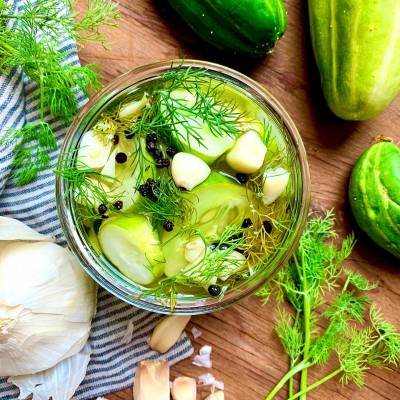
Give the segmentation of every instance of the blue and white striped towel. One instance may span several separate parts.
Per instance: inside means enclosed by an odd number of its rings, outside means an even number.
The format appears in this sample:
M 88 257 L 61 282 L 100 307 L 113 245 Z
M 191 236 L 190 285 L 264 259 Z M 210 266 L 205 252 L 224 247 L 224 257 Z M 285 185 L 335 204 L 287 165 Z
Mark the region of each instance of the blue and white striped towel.
M 75 393 L 74 399 L 89 399 L 127 387 L 132 385 L 135 367 L 140 360 L 158 358 L 159 354 L 151 350 L 147 344 L 151 331 L 161 316 L 137 308 L 121 301 L 100 287 L 98 295 L 98 308 L 93 324 L 89 343 L 93 351 L 85 379 Z M 13 146 L 1 146 L 0 151 L 0 215 L 18 219 L 41 233 L 51 235 L 61 244 L 65 243 L 56 212 L 54 188 L 54 176 L 51 171 L 58 157 L 58 151 L 51 152 L 51 168 L 41 173 L 37 181 L 22 187 L 15 187 L 14 182 L 10 177 L 13 171 L 10 166 L 13 158 Z M 18 68 L 6 74 L 0 74 L 0 135 L 9 127 L 18 128 L 27 123 L 38 119 L 38 109 L 34 96 L 38 86 L 24 75 Z M 190 356 L 194 350 L 187 336 L 183 334 L 177 344 L 167 353 L 162 356 L 172 364 Z M 66 39 L 60 45 L 60 50 L 67 52 L 65 63 L 79 64 L 75 43 L 70 39 Z M 0 377 L 0 399 L 5 400 L 18 398 L 19 391 L 4 378 Z M 56 135 L 57 142 L 60 147 L 67 127 L 55 117 L 48 116 L 47 121 L 51 124 Z M 17 13 L 22 7 L 23 1 L 15 0 L 11 6 Z M 81 108 L 87 99 L 79 92 L 76 97 Z M 133 327 L 132 339 L 126 344 L 127 331 Z

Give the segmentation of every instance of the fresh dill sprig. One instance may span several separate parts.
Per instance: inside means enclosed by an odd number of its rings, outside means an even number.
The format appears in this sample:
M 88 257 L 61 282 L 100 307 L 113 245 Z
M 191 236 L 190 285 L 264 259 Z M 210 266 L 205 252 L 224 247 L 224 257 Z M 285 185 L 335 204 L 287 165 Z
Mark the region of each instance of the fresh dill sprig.
M 191 217 L 194 212 L 194 208 L 192 203 L 188 199 L 183 196 L 182 191 L 178 188 L 169 174 L 160 174 L 159 178 L 153 182 L 152 189 L 152 196 L 143 198 L 142 204 L 145 214 L 150 215 L 155 226 L 168 220 L 178 223 L 180 227 L 185 227 L 186 223 L 191 220 Z
M 63 62 L 68 52 L 60 50 L 60 40 L 69 37 L 76 40 L 95 40 L 104 44 L 104 36 L 99 30 L 100 25 L 115 26 L 119 16 L 116 4 L 108 0 L 89 0 L 87 11 L 83 14 L 72 11 L 76 3 L 68 0 L 40 0 L 33 2 L 26 0 L 21 13 L 13 14 L 4 0 L 0 0 L 0 69 L 5 73 L 14 68 L 19 68 L 38 85 L 36 97 L 39 110 L 39 120 L 19 129 L 8 129 L 0 141 L 0 146 L 17 142 L 13 164 L 15 172 L 12 176 L 18 185 L 23 185 L 36 179 L 38 173 L 48 167 L 51 158 L 45 153 L 57 148 L 53 132 L 46 116 L 47 110 L 53 116 L 57 116 L 67 123 L 75 116 L 77 109 L 75 95 L 78 87 L 87 96 L 90 90 L 97 91 L 101 86 L 98 66 L 89 64 L 85 66 L 67 65 Z M 31 149 L 37 145 L 37 150 Z M 43 143 L 52 143 L 44 146 Z M 52 135 L 53 139 L 48 138 Z
M 272 399 L 286 383 L 290 384 L 288 399 L 306 398 L 306 393 L 337 375 L 341 375 L 341 382 L 353 381 L 359 386 L 364 385 L 365 372 L 370 366 L 385 367 L 391 363 L 397 365 L 399 361 L 400 335 L 392 325 L 384 321 L 375 304 L 364 293 L 375 288 L 376 284 L 370 282 L 359 273 L 339 267 L 350 254 L 355 242 L 353 235 L 349 235 L 340 246 L 336 243 L 337 234 L 334 228 L 334 218 L 333 211 L 329 211 L 324 217 L 317 216 L 310 220 L 291 259 L 277 275 L 273 282 L 264 287 L 258 294 L 266 301 L 272 294 L 276 294 L 279 301 L 288 301 L 294 310 L 294 314 L 290 314 L 281 307 L 277 307 L 276 324 L 276 331 L 290 359 L 289 370 L 267 396 L 267 400 Z M 323 364 L 329 360 L 333 352 L 337 354 L 340 366 L 332 373 L 309 385 L 307 379 L 307 371 L 312 367 Z M 294 392 L 294 377 L 300 373 L 300 384 L 298 392 Z M 320 319 L 328 320 L 327 328 L 323 329 L 318 327 Z M 326 292 L 331 293 L 329 302 Z M 369 307 L 369 319 L 366 315 Z
M 241 124 L 245 115 L 245 111 L 240 111 L 235 101 L 224 99 L 225 82 L 214 83 L 207 69 L 190 67 L 185 68 L 181 65 L 163 74 L 163 87 L 154 91 L 154 95 L 158 97 L 160 103 L 165 124 L 170 127 L 170 133 L 178 142 L 183 141 L 189 144 L 195 142 L 200 146 L 207 148 L 201 131 L 207 128 L 213 136 L 219 137 L 228 136 L 235 138 L 241 133 Z M 182 90 L 186 97 L 180 98 L 175 94 Z
M 52 172 L 61 176 L 64 180 L 66 184 L 65 197 L 69 196 L 74 199 L 75 205 L 75 211 L 78 222 L 82 222 L 86 220 L 103 218 L 108 216 L 109 212 L 117 213 L 120 211 L 114 207 L 115 202 L 120 199 L 123 193 L 116 195 L 109 192 L 99 179 L 106 179 L 112 182 L 118 182 L 116 178 L 103 175 L 79 161 L 72 163 L 73 158 L 66 155 L 58 161 L 56 168 Z M 104 214 L 99 212 L 99 205 L 106 206 Z

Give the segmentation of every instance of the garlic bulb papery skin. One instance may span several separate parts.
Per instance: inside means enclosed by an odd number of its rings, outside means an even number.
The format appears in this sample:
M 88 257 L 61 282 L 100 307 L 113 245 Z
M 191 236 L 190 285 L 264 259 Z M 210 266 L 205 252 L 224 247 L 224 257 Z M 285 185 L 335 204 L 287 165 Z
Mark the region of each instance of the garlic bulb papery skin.
M 92 318 L 95 314 L 97 294 L 97 286 L 75 259 L 70 251 L 52 242 L 37 242 L 11 241 L 4 245 L 0 253 L 0 376 L 31 374 L 48 369 L 63 360 L 79 352 L 85 345 L 89 336 Z
M 91 350 L 90 345 L 85 345 L 83 349 L 78 353 L 65 359 L 53 367 L 39 373 L 16 376 L 12 376 L 7 380 L 19 388 L 20 392 L 18 399 L 26 399 L 29 395 L 33 394 L 33 400 L 47 400 L 51 398 L 53 400 L 70 400 L 85 377 L 88 364 L 90 360 Z
M 0 216 L 0 246 L 4 246 L 7 244 L 16 240 L 31 241 L 53 241 L 53 238 L 39 233 L 34 230 L 18 220 L 6 217 Z

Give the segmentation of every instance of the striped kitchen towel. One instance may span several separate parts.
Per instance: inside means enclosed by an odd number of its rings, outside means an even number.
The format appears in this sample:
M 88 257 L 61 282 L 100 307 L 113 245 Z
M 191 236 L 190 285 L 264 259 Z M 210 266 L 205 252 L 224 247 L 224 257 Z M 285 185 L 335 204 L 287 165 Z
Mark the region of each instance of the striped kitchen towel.
M 139 309 L 122 301 L 100 287 L 98 295 L 98 308 L 92 327 L 89 343 L 92 349 L 92 354 L 85 379 L 75 393 L 74 399 L 91 399 L 132 385 L 135 367 L 140 360 L 157 358 L 161 356 L 149 348 L 147 344 L 150 332 L 162 316 Z M 54 175 L 51 171 L 57 161 L 58 151 L 51 152 L 51 168 L 40 173 L 39 178 L 34 182 L 21 187 L 16 187 L 11 176 L 13 172 L 11 165 L 13 158 L 13 145 L 5 145 L 0 147 L 0 215 L 15 218 L 41 233 L 53 236 L 60 245 L 66 243 L 60 227 L 56 211 L 54 187 Z M 19 128 L 25 124 L 38 119 L 38 110 L 35 98 L 38 86 L 17 68 L 5 74 L 0 74 L 0 136 L 9 128 Z M 172 364 L 192 355 L 193 349 L 187 336 L 183 334 L 180 339 L 169 352 L 162 356 Z M 66 53 L 65 63 L 79 64 L 76 46 L 73 40 L 67 38 L 60 43 L 60 50 Z M 8 382 L 6 377 L 0 377 L 0 399 L 5 400 L 18 398 L 19 390 Z M 54 116 L 47 115 L 46 119 L 51 125 L 55 133 L 59 147 L 66 132 L 66 126 Z M 15 0 L 11 5 L 15 14 L 23 7 L 24 1 Z M 81 108 L 87 99 L 77 91 L 77 102 Z

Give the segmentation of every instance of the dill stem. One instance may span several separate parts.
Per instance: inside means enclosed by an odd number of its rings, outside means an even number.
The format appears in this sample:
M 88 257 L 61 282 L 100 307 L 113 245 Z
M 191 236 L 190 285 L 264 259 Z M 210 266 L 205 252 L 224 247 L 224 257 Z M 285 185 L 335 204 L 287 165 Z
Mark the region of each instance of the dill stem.
M 43 121 L 44 121 L 44 93 L 43 74 L 41 70 L 39 70 L 40 78 L 39 84 L 40 86 L 40 120 Z
M 350 282 L 350 277 L 347 277 L 347 278 L 342 288 L 342 293 L 344 293 L 347 289 L 348 286 Z
M 292 375 L 289 379 L 289 384 L 288 382 L 289 390 L 288 388 L 289 397 L 292 397 L 294 393 L 294 380 Z M 290 371 L 293 367 L 294 368 L 296 361 L 293 359 L 291 359 L 290 364 Z
M 342 367 L 341 367 L 319 380 L 308 386 L 292 396 L 287 399 L 289 400 L 293 400 L 299 397 L 301 397 L 305 396 L 308 392 L 322 384 L 329 380 L 341 372 L 342 372 Z
M 304 361 L 302 361 L 296 365 L 284 375 L 273 389 L 268 395 L 265 399 L 266 400 L 272 400 L 276 394 L 280 391 L 287 381 L 295 375 L 300 372 L 304 369 L 309 368 L 312 364 L 311 362 L 303 360 Z
M 301 269 L 301 274 L 303 297 L 303 324 L 304 340 L 303 355 L 303 359 L 307 359 L 309 354 L 310 344 L 311 339 L 310 336 L 310 298 L 308 284 L 305 267 L 304 252 L 300 246 L 299 250 L 301 253 L 301 258 L 300 265 L 298 265 L 298 260 L 295 256 L 295 262 L 298 267 L 296 268 Z M 301 371 L 300 382 L 300 392 L 307 387 L 307 367 Z M 302 395 L 301 398 L 302 400 L 306 399 L 306 395 Z
M 289 397 L 293 395 L 294 393 L 294 376 L 290 377 L 288 385 L 289 387 Z M 299 357 L 298 355 L 295 359 L 293 358 L 291 358 L 290 363 L 290 369 L 294 368 L 294 367 L 296 364 Z M 297 311 L 296 312 L 294 323 L 294 327 L 295 326 L 299 323 L 300 313 L 301 312 Z

